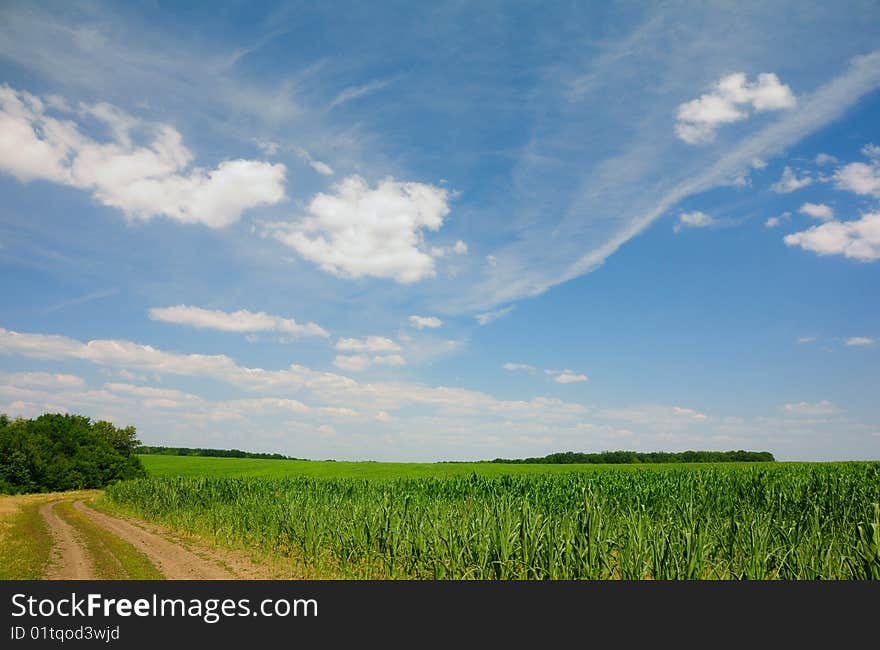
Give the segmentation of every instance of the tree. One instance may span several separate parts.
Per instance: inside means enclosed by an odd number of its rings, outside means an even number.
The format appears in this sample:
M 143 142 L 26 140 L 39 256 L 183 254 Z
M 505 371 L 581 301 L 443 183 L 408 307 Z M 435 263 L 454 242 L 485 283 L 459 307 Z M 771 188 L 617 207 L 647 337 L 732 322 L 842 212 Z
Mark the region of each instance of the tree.
M 21 418 L 11 421 L 4 415 L 0 415 L 0 492 L 38 492 L 102 487 L 112 482 L 144 475 L 144 469 L 134 451 L 139 444 L 134 427 L 117 428 L 109 422 L 101 421 L 93 423 L 86 416 L 61 414 L 45 414 L 31 420 Z

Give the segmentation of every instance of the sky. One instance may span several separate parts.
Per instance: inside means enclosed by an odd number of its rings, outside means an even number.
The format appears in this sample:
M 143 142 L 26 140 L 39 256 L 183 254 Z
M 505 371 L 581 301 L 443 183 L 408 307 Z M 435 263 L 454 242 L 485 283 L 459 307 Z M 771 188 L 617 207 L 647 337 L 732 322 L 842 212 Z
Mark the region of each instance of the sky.
M 767 450 L 781 460 L 880 459 L 880 6 L 875 2 L 437 3 L 154 2 L 0 2 L 0 411 L 16 418 L 63 411 L 135 426 L 144 444 L 246 449 L 315 459 L 425 461 L 537 456 L 559 451 L 730 449 Z

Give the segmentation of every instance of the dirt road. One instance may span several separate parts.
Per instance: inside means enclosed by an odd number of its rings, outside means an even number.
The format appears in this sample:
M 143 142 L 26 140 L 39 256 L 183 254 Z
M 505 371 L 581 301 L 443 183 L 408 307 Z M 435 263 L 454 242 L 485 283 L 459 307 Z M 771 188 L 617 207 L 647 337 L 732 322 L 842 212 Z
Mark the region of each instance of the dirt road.
M 122 565 L 122 556 L 127 553 L 143 554 L 164 578 L 174 580 L 188 579 L 199 580 L 247 578 L 253 577 L 253 569 L 236 554 L 221 552 L 198 543 L 187 541 L 185 545 L 160 527 L 143 521 L 114 516 L 95 510 L 82 499 L 56 498 L 39 505 L 39 513 L 45 522 L 52 539 L 53 545 L 44 578 L 69 580 L 106 578 L 95 558 L 96 538 L 104 540 L 101 547 L 103 564 L 109 562 L 118 567 Z M 71 515 L 70 504 L 75 512 Z
M 39 507 L 39 511 L 55 541 L 45 579 L 60 579 L 64 580 L 77 579 L 96 579 L 97 577 L 92 559 L 85 549 L 73 527 L 58 515 L 54 510 L 59 501 L 51 501 Z
M 202 549 L 202 557 L 176 543 L 170 541 L 161 535 L 158 528 L 142 522 L 138 525 L 91 509 L 80 500 L 74 502 L 73 507 L 88 517 L 91 521 L 127 542 L 146 555 L 154 565 L 167 579 L 184 580 L 232 579 L 236 577 L 230 570 L 220 565 L 217 558 L 209 559 L 204 556 L 206 549 Z M 155 532 L 150 532 L 148 526 Z

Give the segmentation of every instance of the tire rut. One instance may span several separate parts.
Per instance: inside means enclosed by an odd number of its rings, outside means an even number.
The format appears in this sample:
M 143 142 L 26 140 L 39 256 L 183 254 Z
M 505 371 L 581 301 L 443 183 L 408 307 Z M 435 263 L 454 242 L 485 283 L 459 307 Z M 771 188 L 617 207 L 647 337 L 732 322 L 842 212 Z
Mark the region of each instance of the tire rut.
M 210 580 L 235 579 L 236 576 L 224 568 L 195 554 L 189 550 L 158 535 L 147 531 L 124 520 L 94 510 L 85 505 L 83 501 L 74 501 L 73 507 L 88 517 L 96 524 L 132 545 L 147 556 L 166 578 L 174 580 Z
M 90 555 L 78 539 L 74 528 L 55 513 L 54 508 L 60 501 L 52 501 L 40 506 L 39 512 L 46 523 L 55 541 L 49 566 L 46 571 L 45 579 L 54 580 L 90 580 L 97 579 L 94 564 Z

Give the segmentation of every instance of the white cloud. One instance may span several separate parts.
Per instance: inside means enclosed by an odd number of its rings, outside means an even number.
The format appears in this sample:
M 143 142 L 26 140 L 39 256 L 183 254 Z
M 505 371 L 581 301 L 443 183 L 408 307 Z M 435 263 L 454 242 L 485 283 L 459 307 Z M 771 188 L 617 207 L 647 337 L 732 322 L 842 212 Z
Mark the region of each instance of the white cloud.
M 449 253 L 454 253 L 460 255 L 466 254 L 468 251 L 468 246 L 463 240 L 457 240 L 453 246 L 449 247 L 431 247 L 431 255 L 435 257 L 443 257 Z
M 869 195 L 880 199 L 880 163 L 875 162 L 869 165 L 862 163 L 851 163 L 838 170 L 834 175 L 836 188 L 853 192 L 860 195 Z
M 768 164 L 765 160 L 760 158 L 756 157 L 749 162 L 750 166 L 754 169 L 760 170 L 766 168 Z
M 491 267 L 496 267 L 498 262 L 497 257 L 493 255 L 488 255 L 485 257 L 487 264 Z
M 425 316 L 411 315 L 409 318 L 410 327 L 421 330 L 426 328 L 433 329 L 441 327 L 443 323 L 441 319 L 433 316 Z
M 817 204 L 806 202 L 799 208 L 798 212 L 809 216 L 813 218 L 828 221 L 834 219 L 834 211 L 830 206 L 823 204 Z
M 787 246 L 798 246 L 822 256 L 831 255 L 841 255 L 864 262 L 880 260 L 880 212 L 863 214 L 860 219 L 845 222 L 830 221 L 801 232 L 788 235 L 783 239 Z
M 109 142 L 100 142 L 81 133 L 79 124 L 70 119 L 60 119 L 47 114 L 47 105 L 34 95 L 0 85 L 0 169 L 22 181 L 45 180 L 91 191 L 93 197 L 104 205 L 121 210 L 129 219 L 146 221 L 161 215 L 185 223 L 199 223 L 214 228 L 224 227 L 238 220 L 244 211 L 257 206 L 275 204 L 284 199 L 285 166 L 253 160 L 225 160 L 212 170 L 189 167 L 194 155 L 182 144 L 182 136 L 170 125 L 145 123 L 108 104 L 83 105 L 78 116 L 101 121 L 115 137 Z M 148 145 L 136 145 L 132 131 L 149 134 Z
M 264 155 L 269 156 L 273 156 L 277 154 L 280 149 L 280 145 L 277 142 L 259 139 L 256 139 L 255 142 L 256 145 Z
M 424 243 L 422 229 L 438 231 L 449 211 L 447 190 L 416 182 L 382 181 L 372 190 L 360 176 L 351 176 L 334 186 L 334 194 L 318 193 L 307 206 L 307 215 L 295 223 L 276 222 L 267 225 L 267 233 L 295 250 L 305 258 L 318 264 L 323 270 L 340 277 L 353 278 L 369 277 L 388 278 L 404 284 L 410 284 L 435 275 L 434 260 Z
M 305 162 L 315 171 L 324 176 L 332 176 L 335 172 L 331 166 L 321 161 L 314 159 L 308 151 L 301 147 L 293 147 L 293 151 L 299 158 Z
M 699 423 L 704 423 L 709 420 L 709 416 L 693 409 L 676 406 L 670 406 L 650 404 L 618 409 L 607 409 L 596 412 L 597 417 L 614 420 L 623 420 L 640 425 L 659 429 L 663 431 L 676 430 L 693 426 Z
M 793 108 L 796 104 L 796 100 L 791 90 L 787 85 L 782 84 L 774 73 L 760 73 L 756 82 L 748 83 L 745 73 L 734 73 L 721 78 L 716 84 L 711 93 L 701 95 L 698 99 L 682 104 L 678 107 L 675 130 L 678 137 L 689 144 L 697 144 L 709 142 L 714 139 L 716 129 L 722 125 L 746 119 L 750 115 L 746 109 L 750 106 L 757 112 Z
M 674 415 L 699 421 L 708 419 L 706 415 L 697 411 L 693 409 L 675 406 L 671 408 Z
M 396 352 L 401 350 L 401 346 L 388 338 L 377 336 L 369 336 L 363 339 L 347 338 L 340 338 L 336 344 L 336 349 L 341 351 L 360 352 Z
M 83 387 L 85 383 L 81 377 L 75 375 L 60 373 L 34 372 L 23 372 L 19 373 L 0 373 L 0 382 L 10 386 L 25 386 L 45 388 L 59 388 L 66 389 Z
M 313 322 L 299 324 L 295 320 L 272 315 L 262 312 L 251 312 L 247 310 L 240 310 L 233 312 L 226 312 L 219 310 L 210 310 L 192 306 L 179 305 L 171 307 L 149 309 L 149 315 L 152 320 L 191 326 L 204 329 L 212 329 L 221 331 L 250 333 L 264 331 L 273 331 L 295 336 L 317 336 L 326 338 L 330 336 L 328 332 Z
M 817 165 L 823 165 L 832 164 L 838 162 L 838 160 L 835 156 L 823 153 L 818 153 L 814 160 Z
M 790 193 L 807 186 L 813 182 L 813 179 L 807 174 L 800 178 L 798 178 L 794 171 L 790 167 L 786 166 L 783 171 L 782 176 L 778 182 L 772 185 L 770 189 L 777 193 Z
M 332 167 L 325 163 L 321 161 L 313 160 L 308 163 L 312 169 L 325 176 L 330 176 L 335 173 Z
M 103 387 L 111 393 L 121 394 L 150 399 L 159 399 L 177 402 L 202 401 L 200 397 L 174 389 L 160 388 L 122 383 L 107 383 Z
M 880 146 L 876 145 L 872 143 L 867 143 L 869 144 L 864 145 L 861 150 L 862 154 L 869 158 L 880 158 Z
M 588 377 L 584 374 L 579 374 L 569 369 L 565 369 L 555 375 L 553 381 L 563 384 L 584 382 L 588 381 Z
M 330 109 L 380 90 L 390 84 L 395 79 L 391 79 L 377 80 L 363 85 L 350 87 L 346 88 L 342 91 L 333 99 L 329 105 Z
M 855 337 L 850 337 L 846 339 L 845 344 L 847 346 L 870 346 L 875 343 L 874 339 L 867 337 L 857 336 Z
M 334 360 L 334 365 L 341 369 L 353 372 L 359 372 L 376 365 L 393 366 L 402 366 L 406 364 L 405 358 L 398 354 L 390 355 L 337 355 Z
M 798 338 L 797 341 L 800 344 L 806 344 L 814 342 L 818 339 L 816 336 L 804 336 Z
M 494 311 L 477 314 L 475 317 L 479 325 L 484 326 L 492 322 L 509 314 L 514 310 L 515 306 L 513 305 Z
M 837 412 L 838 408 L 827 400 L 822 400 L 815 403 L 800 402 L 796 403 L 785 403 L 782 408 L 786 413 L 799 416 L 803 415 L 808 416 L 829 415 Z
M 682 213 L 679 217 L 679 219 L 674 228 L 674 232 L 678 233 L 684 228 L 701 228 L 710 226 L 715 223 L 713 218 L 709 215 L 700 211 L 694 211 L 687 213 Z
M 780 215 L 768 218 L 765 222 L 765 227 L 770 228 L 774 228 L 780 225 L 782 221 L 786 220 L 791 216 L 791 212 L 785 212 Z
M 396 410 L 408 405 L 421 405 L 427 408 L 441 409 L 451 414 L 481 414 L 491 417 L 501 414 L 536 420 L 571 420 L 580 417 L 587 410 L 580 404 L 563 402 L 554 398 L 537 397 L 531 400 L 501 400 L 482 392 L 461 388 L 397 382 L 363 383 L 342 375 L 317 371 L 299 365 L 277 370 L 242 367 L 225 355 L 178 354 L 123 340 L 94 340 L 85 343 L 63 336 L 13 332 L 0 328 L 0 353 L 39 359 L 78 360 L 113 368 L 135 368 L 165 374 L 194 377 L 205 377 L 248 390 L 289 392 L 308 391 L 318 402 L 349 408 L 357 407 L 370 412 Z M 400 365 L 401 359 L 387 358 L 381 364 Z M 359 367 L 362 361 L 348 361 Z
M 503 364 L 503 369 L 510 371 L 527 371 L 531 373 L 536 372 L 536 367 L 526 364 L 514 363 L 508 362 Z
M 482 310 L 523 298 L 541 295 L 551 287 L 595 271 L 624 244 L 644 231 L 686 198 L 701 194 L 726 182 L 755 158 L 781 155 L 796 143 L 842 116 L 862 98 L 880 86 L 880 49 L 866 55 L 853 57 L 844 71 L 801 98 L 790 116 L 773 122 L 722 152 L 720 156 L 681 169 L 679 173 L 669 167 L 667 155 L 659 155 L 654 146 L 647 143 L 654 135 L 650 129 L 641 132 L 646 138 L 636 138 L 632 145 L 603 165 L 604 175 L 578 173 L 570 178 L 581 191 L 562 197 L 560 205 L 570 217 L 549 227 L 538 228 L 523 235 L 516 241 L 499 248 L 497 268 L 485 268 L 485 280 L 475 284 L 456 302 L 462 309 Z M 645 183 L 647 168 L 669 180 L 653 187 L 653 191 L 632 194 L 633 183 Z M 550 137 L 529 145 L 530 152 L 550 154 L 555 141 Z M 543 244 L 551 234 L 559 239 L 551 254 Z M 539 170 L 539 159 L 532 155 L 524 169 Z M 603 218 L 582 219 L 575 215 L 593 214 L 597 209 Z M 559 131 L 571 139 L 577 133 L 566 129 Z M 555 192 L 540 198 L 546 203 Z

